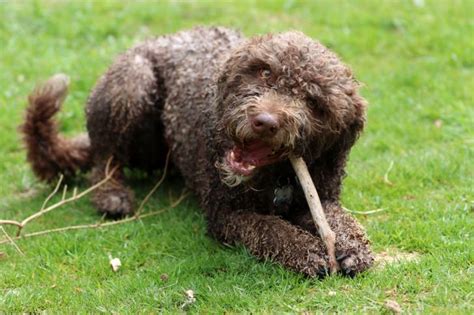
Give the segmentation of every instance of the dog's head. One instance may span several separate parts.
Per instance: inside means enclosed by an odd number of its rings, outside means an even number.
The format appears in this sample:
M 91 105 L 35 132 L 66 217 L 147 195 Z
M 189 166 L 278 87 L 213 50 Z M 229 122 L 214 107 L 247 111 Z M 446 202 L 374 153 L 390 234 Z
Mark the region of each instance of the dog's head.
M 299 32 L 290 32 L 274 35 L 267 35 L 250 39 L 234 50 L 224 64 L 219 75 L 216 108 L 219 123 L 218 130 L 232 143 L 232 147 L 228 148 L 217 164 L 224 182 L 230 186 L 234 186 L 251 177 L 262 167 L 286 159 L 291 152 L 302 154 L 320 143 L 327 142 L 328 137 L 335 137 L 350 126 L 357 119 L 363 119 L 365 110 L 365 101 L 357 94 L 358 84 L 352 75 L 351 70 L 340 61 L 337 56 L 322 45 Z

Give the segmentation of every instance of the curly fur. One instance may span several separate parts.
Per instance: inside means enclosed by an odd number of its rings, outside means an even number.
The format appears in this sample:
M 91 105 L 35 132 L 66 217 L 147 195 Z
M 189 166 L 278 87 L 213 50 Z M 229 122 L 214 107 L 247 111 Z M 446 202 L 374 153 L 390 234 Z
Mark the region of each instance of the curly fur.
M 99 210 L 110 215 L 123 215 L 133 212 L 133 193 L 127 186 L 121 169 L 126 166 L 150 170 L 163 167 L 167 153 L 170 149 L 173 166 L 183 175 L 187 186 L 195 192 L 205 212 L 209 233 L 226 244 L 242 243 L 257 257 L 271 259 L 291 269 L 310 276 L 325 275 L 327 271 L 327 258 L 324 246 L 313 224 L 305 199 L 286 156 L 290 152 L 304 157 L 317 188 L 330 224 L 336 235 L 336 254 L 345 274 L 355 274 L 370 267 L 373 260 L 365 234 L 355 219 L 342 211 L 339 201 L 341 185 L 348 154 L 364 126 L 366 102 L 358 93 L 359 85 L 348 68 L 327 48 L 299 32 L 272 34 L 246 39 L 239 33 L 223 28 L 205 28 L 201 27 L 144 42 L 119 56 L 99 81 L 89 97 L 86 110 L 89 141 L 66 140 L 58 135 L 56 124 L 52 118 L 65 95 L 65 88 L 56 88 L 60 80 L 54 78 L 32 94 L 23 130 L 28 151 L 28 159 L 39 178 L 51 181 L 60 171 L 72 175 L 76 170 L 92 167 L 91 178 L 94 183 L 103 177 L 105 164 L 111 155 L 119 169 L 114 179 L 99 190 L 92 199 Z M 250 175 L 238 173 L 233 165 L 236 151 L 252 156 L 252 142 L 273 153 L 254 166 Z M 271 134 L 260 134 L 254 127 L 254 120 L 261 112 L 272 116 L 277 123 Z M 291 187 L 292 196 L 281 202 L 275 202 L 279 188 Z
M 84 134 L 71 139 L 65 139 L 59 135 L 57 125 L 53 118 L 54 114 L 58 112 L 62 103 L 66 97 L 69 80 L 65 75 L 60 74 L 53 77 L 45 84 L 36 88 L 30 95 L 28 99 L 29 105 L 25 119 L 25 123 L 21 126 L 21 130 L 24 135 L 24 141 L 28 150 L 27 159 L 31 163 L 34 173 L 42 180 L 51 181 L 57 177 L 60 172 L 70 176 L 80 169 L 87 169 L 91 163 L 90 154 L 90 146 L 88 136 Z

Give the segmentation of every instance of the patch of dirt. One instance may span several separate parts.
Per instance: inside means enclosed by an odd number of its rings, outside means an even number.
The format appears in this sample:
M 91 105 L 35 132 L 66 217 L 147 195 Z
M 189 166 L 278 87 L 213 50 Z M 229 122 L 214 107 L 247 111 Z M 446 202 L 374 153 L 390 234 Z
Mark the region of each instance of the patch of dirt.
M 402 312 L 402 308 L 401 307 L 397 302 L 393 300 L 387 299 L 384 304 L 384 307 L 392 313 L 395 314 L 399 314 Z
M 395 248 L 391 248 L 381 252 L 375 254 L 375 268 L 384 268 L 388 264 L 399 264 L 409 262 L 416 262 L 420 259 L 420 254 L 415 252 L 405 252 Z
M 16 197 L 23 199 L 29 198 L 33 197 L 37 195 L 39 191 L 37 189 L 33 188 L 28 188 L 30 189 L 23 190 L 16 193 L 15 194 Z

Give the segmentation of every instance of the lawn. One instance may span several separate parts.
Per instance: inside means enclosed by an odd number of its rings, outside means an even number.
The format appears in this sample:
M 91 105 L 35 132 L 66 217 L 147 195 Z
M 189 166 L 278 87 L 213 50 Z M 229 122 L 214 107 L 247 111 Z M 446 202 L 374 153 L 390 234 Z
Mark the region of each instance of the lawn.
M 71 92 L 59 117 L 63 133 L 70 135 L 84 130 L 84 104 L 94 83 L 116 55 L 142 39 L 204 24 L 217 24 L 241 29 L 247 35 L 298 29 L 319 40 L 339 54 L 354 70 L 359 80 L 365 83 L 363 93 L 370 103 L 367 129 L 352 152 L 344 185 L 343 202 L 347 208 L 360 211 L 384 209 L 372 214 L 355 214 L 365 227 L 375 252 L 412 254 L 416 259 L 377 267 L 353 279 L 339 276 L 319 280 L 305 278 L 269 262 L 258 262 L 242 248 L 227 248 L 207 236 L 203 217 L 192 195 L 175 208 L 167 207 L 181 192 L 179 179 L 169 177 L 146 205 L 144 212 L 167 208 L 162 214 L 138 221 L 106 228 L 64 232 L 16 241 L 24 256 L 11 244 L 0 245 L 0 312 L 99 313 L 150 313 L 188 311 L 198 313 L 316 313 L 327 312 L 372 313 L 389 312 L 383 304 L 388 300 L 396 301 L 406 313 L 443 313 L 466 314 L 474 312 L 474 40 L 474 1 L 377 1 L 214 1 L 186 2 L 102 1 L 0 1 L 0 219 L 22 219 L 38 210 L 53 188 L 36 180 L 26 162 L 17 126 L 21 123 L 27 96 L 36 83 L 59 71 L 71 76 Z M 69 225 L 91 223 L 100 220 L 87 197 L 36 219 L 25 228 L 25 233 Z M 157 180 L 132 173 L 138 199 L 145 196 Z M 122 260 L 122 268 L 114 274 L 109 265 L 109 254 Z M 194 290 L 196 301 L 183 307 L 186 290 Z M 79 190 L 87 189 L 87 181 L 79 180 Z M 5 226 L 6 231 L 13 235 L 14 229 Z

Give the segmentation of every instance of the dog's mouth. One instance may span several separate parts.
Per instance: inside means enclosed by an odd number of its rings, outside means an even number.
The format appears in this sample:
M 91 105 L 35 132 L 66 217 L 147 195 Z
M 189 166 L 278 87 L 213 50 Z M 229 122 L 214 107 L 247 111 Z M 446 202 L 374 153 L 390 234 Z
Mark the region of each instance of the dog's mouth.
M 261 140 L 255 140 L 242 144 L 237 144 L 231 149 L 226 152 L 225 162 L 233 173 L 247 177 L 251 176 L 257 168 L 271 164 L 272 164 L 280 160 L 285 156 L 287 151 L 283 146 L 276 148 L 268 144 Z

